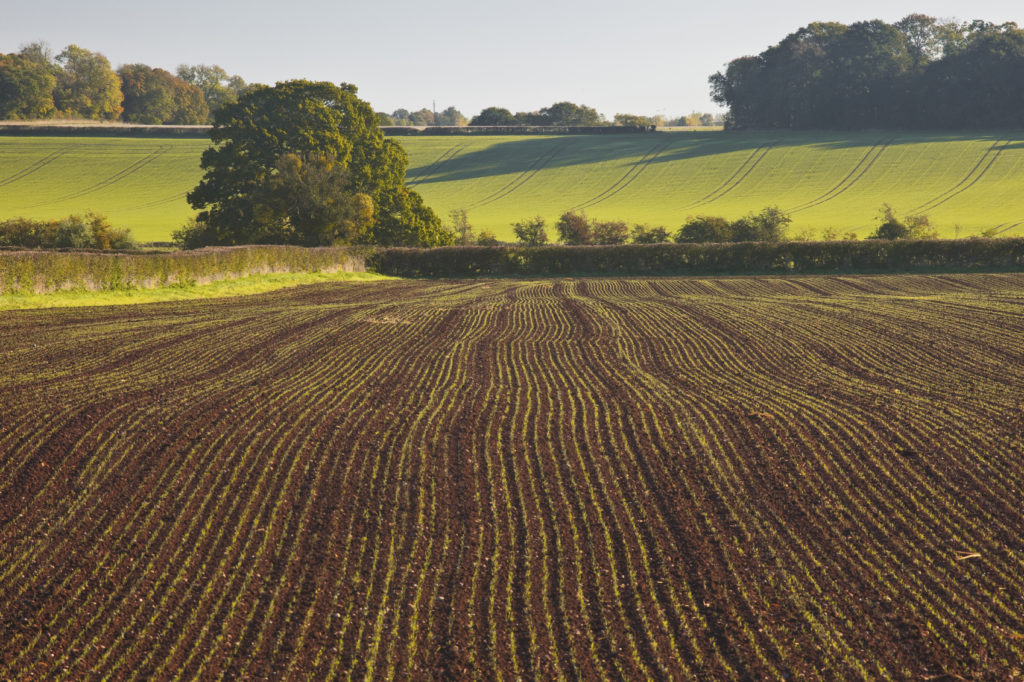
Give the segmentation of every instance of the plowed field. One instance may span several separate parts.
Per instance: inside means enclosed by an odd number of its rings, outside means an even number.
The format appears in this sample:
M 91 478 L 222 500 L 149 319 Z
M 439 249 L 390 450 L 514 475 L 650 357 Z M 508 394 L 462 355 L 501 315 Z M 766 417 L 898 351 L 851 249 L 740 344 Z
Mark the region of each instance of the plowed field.
M 317 285 L 252 297 L 127 307 L 0 313 L 0 679 L 310 678 L 759 679 L 1012 679 L 1024 676 L 1024 274 L 927 276 L 344 283 Z

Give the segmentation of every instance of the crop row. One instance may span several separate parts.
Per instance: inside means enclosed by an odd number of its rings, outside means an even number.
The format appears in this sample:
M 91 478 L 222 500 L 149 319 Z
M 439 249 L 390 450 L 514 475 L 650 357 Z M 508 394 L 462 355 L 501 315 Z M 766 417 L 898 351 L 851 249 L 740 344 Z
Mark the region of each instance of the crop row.
M 317 285 L 252 298 L 123 308 L 16 312 L 0 316 L 0 546 L 0 676 L 6 679 L 442 677 L 575 679 L 1012 677 L 1024 674 L 1024 515 L 1019 508 L 1024 472 L 1020 385 L 1024 385 L 1024 276 L 994 274 L 707 279 L 388 282 Z

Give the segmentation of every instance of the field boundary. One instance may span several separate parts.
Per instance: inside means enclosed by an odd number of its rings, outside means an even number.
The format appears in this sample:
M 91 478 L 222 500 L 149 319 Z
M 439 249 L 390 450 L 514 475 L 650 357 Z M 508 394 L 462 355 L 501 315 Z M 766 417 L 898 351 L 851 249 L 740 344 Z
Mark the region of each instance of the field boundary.
M 991 239 L 806 242 L 710 244 L 663 244 L 600 246 L 465 246 L 424 249 L 397 247 L 329 247 L 251 246 L 208 248 L 191 251 L 138 253 L 79 250 L 26 250 L 0 249 L 0 293 L 47 293 L 72 290 L 111 290 L 140 289 L 213 282 L 259 274 L 310 272 L 370 272 L 393 277 L 420 278 L 524 278 L 578 276 L 717 276 L 803 274 L 865 274 L 915 272 L 980 272 L 1024 271 L 1024 237 L 1003 237 Z
M 638 244 L 607 246 L 547 246 L 447 247 L 430 249 L 398 248 L 377 249 L 368 255 L 366 267 L 381 274 L 399 277 L 451 278 L 476 277 L 649 276 L 803 274 L 1005 271 L 1024 271 L 1024 237 L 986 239 L 808 242 L 697 244 Z
M 201 284 L 262 274 L 310 272 L 366 272 L 367 249 L 358 247 L 239 246 L 197 249 L 192 251 L 136 253 L 130 252 L 105 252 L 86 250 L 0 250 L 0 294 L 21 293 L 41 294 L 72 290 L 125 290 Z

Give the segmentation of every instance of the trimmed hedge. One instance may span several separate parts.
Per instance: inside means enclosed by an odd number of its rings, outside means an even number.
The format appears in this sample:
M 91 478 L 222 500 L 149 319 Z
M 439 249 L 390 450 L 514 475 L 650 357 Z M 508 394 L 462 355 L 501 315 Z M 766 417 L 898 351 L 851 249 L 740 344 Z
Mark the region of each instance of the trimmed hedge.
M 621 126 L 615 125 L 593 126 L 568 126 L 507 125 L 509 126 L 381 126 L 381 130 L 388 136 L 428 136 L 453 135 L 605 135 L 646 133 L 655 132 L 654 126 Z
M 426 249 L 398 248 L 378 249 L 368 256 L 367 267 L 382 274 L 407 277 L 461 277 L 599 275 L 696 275 L 821 273 L 942 270 L 1024 269 L 1024 238 L 1003 239 L 860 241 L 698 244 L 640 244 L 605 246 L 482 247 L 472 246 Z
M 124 289 L 189 284 L 270 272 L 357 271 L 371 270 L 391 276 L 452 278 L 489 277 L 708 275 L 997 270 L 1024 270 L 1024 238 L 991 239 L 697 244 L 640 244 L 605 246 L 471 246 L 422 249 L 407 248 L 252 246 L 211 248 L 174 252 L 108 252 L 84 250 L 25 250 L 0 248 L 0 294 L 22 291 L 40 293 L 64 289 Z
M 90 125 L 5 124 L 0 126 L 0 136 L 17 136 L 100 137 L 135 137 L 158 138 L 208 138 L 211 127 L 206 125 L 187 126 L 127 124 L 107 125 L 100 124 Z
M 42 293 L 65 289 L 115 290 L 189 284 L 275 272 L 365 271 L 365 257 L 367 250 L 354 247 L 331 247 L 309 248 L 285 246 L 240 246 L 202 249 L 167 253 L 110 252 L 83 250 L 0 250 L 0 293 L 23 292 Z

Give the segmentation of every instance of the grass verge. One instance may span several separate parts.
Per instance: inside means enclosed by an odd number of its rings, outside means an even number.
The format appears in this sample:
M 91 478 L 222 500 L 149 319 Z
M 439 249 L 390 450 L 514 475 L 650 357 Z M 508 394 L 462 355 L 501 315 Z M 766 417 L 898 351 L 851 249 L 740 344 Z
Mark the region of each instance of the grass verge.
M 0 294 L 0 310 L 65 307 L 120 305 L 239 296 L 262 293 L 279 289 L 323 282 L 384 280 L 392 277 L 369 272 L 339 272 L 307 272 L 262 274 L 217 281 L 212 283 L 181 286 L 177 285 L 147 289 L 105 290 L 87 290 L 83 289 L 65 290 L 42 294 L 32 293 L 14 293 Z

